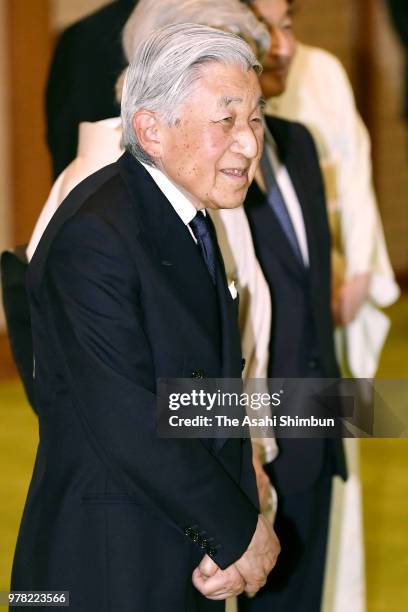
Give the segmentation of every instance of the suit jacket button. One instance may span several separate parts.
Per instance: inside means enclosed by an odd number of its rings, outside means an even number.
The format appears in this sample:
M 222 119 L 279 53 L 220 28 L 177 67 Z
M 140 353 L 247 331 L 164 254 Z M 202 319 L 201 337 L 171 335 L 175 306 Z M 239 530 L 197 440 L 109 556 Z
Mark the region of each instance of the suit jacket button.
M 245 367 L 246 363 L 246 359 L 244 358 L 242 358 L 241 365 L 241 371 L 243 371 Z
M 204 377 L 204 371 L 201 369 L 196 369 L 192 371 L 191 376 L 194 379 L 203 379 Z

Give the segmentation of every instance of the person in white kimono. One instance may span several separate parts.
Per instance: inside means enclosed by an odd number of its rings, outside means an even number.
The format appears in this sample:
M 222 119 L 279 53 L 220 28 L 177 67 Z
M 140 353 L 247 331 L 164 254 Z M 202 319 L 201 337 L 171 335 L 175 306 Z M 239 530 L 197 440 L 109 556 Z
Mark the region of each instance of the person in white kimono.
M 289 120 L 303 123 L 313 135 L 317 148 L 325 183 L 332 234 L 333 290 L 332 306 L 336 327 L 335 335 L 338 360 L 344 377 L 371 378 L 375 376 L 380 356 L 390 325 L 388 318 L 380 309 L 389 306 L 399 298 L 399 292 L 389 260 L 372 181 L 372 170 L 369 135 L 357 111 L 351 85 L 342 64 L 331 54 L 321 49 L 306 46 L 296 41 L 296 49 L 293 60 L 283 44 L 271 47 L 264 62 L 264 70 L 261 76 L 262 89 L 267 99 L 266 113 Z M 325 590 L 322 608 L 325 612 L 362 612 L 365 608 L 365 588 L 361 498 L 358 458 L 358 440 L 345 440 L 349 477 L 345 485 L 335 478 Z M 248 0 L 258 18 L 268 25 L 268 15 L 281 0 Z M 272 37 L 283 36 L 286 27 L 294 41 L 291 20 L 275 28 Z

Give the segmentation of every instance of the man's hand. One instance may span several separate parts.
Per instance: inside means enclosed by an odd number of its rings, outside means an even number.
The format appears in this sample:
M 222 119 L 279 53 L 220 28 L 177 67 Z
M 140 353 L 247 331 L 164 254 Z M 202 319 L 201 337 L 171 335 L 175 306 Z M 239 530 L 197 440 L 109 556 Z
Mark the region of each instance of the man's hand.
M 207 554 L 202 560 L 200 564 L 193 572 L 192 579 L 195 588 L 207 598 L 214 600 L 224 600 L 230 597 L 238 595 L 243 592 L 245 585 L 244 580 L 234 565 L 230 566 L 222 571 Z
M 363 303 L 366 299 L 369 291 L 370 275 L 369 273 L 354 275 L 350 280 L 342 284 L 332 300 L 332 307 L 333 317 L 336 325 L 347 325 L 353 321 Z
M 280 551 L 280 544 L 273 528 L 263 516 L 259 515 L 256 529 L 252 539 L 246 551 L 234 565 L 241 575 L 245 582 L 244 590 L 248 593 L 253 594 L 257 592 L 265 583 L 268 575 L 275 565 Z

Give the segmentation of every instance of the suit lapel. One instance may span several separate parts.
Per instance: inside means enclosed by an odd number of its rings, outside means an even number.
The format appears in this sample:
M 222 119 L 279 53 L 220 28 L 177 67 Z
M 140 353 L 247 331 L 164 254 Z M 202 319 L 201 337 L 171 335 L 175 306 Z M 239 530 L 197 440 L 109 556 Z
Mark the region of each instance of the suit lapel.
M 300 279 L 305 277 L 305 269 L 296 257 L 276 215 L 267 200 L 266 196 L 254 181 L 249 189 L 245 206 L 251 209 L 251 215 L 254 219 L 257 225 L 257 232 L 264 243 L 267 244 L 274 254 L 288 270 L 292 275 Z
M 292 137 L 291 128 L 291 124 L 287 122 L 282 122 L 272 117 L 267 117 L 267 124 L 274 138 L 277 145 L 280 160 L 286 166 L 297 196 L 302 212 L 305 227 L 309 257 L 309 269 L 312 273 L 319 268 L 318 256 L 316 248 L 316 243 L 314 214 L 315 208 L 314 196 L 310 189 L 310 179 L 305 171 L 303 172 L 304 165 L 302 158 L 303 151 L 299 149 L 299 141 L 294 141 Z
M 316 237 L 314 231 L 314 223 L 313 216 L 315 208 L 313 194 L 309 192 L 310 179 L 302 170 L 304 166 L 302 162 L 302 152 L 299 148 L 299 143 L 293 141 L 290 131 L 290 123 L 284 123 L 271 117 L 267 118 L 267 124 L 276 142 L 280 159 L 285 165 L 287 169 L 296 193 L 302 212 L 305 227 L 309 257 L 309 269 L 312 271 L 316 269 L 317 264 Z

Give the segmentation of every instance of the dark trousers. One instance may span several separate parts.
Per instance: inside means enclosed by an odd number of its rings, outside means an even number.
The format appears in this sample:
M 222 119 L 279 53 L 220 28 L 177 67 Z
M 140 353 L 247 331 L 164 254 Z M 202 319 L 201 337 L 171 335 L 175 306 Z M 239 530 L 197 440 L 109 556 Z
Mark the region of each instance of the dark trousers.
M 326 469 L 314 486 L 303 492 L 284 496 L 280 498 L 275 524 L 275 529 L 280 541 L 282 549 L 276 566 L 270 575 L 267 584 L 252 600 L 243 595 L 239 599 L 239 612 L 320 612 L 326 553 L 330 506 L 332 487 L 332 474 Z

